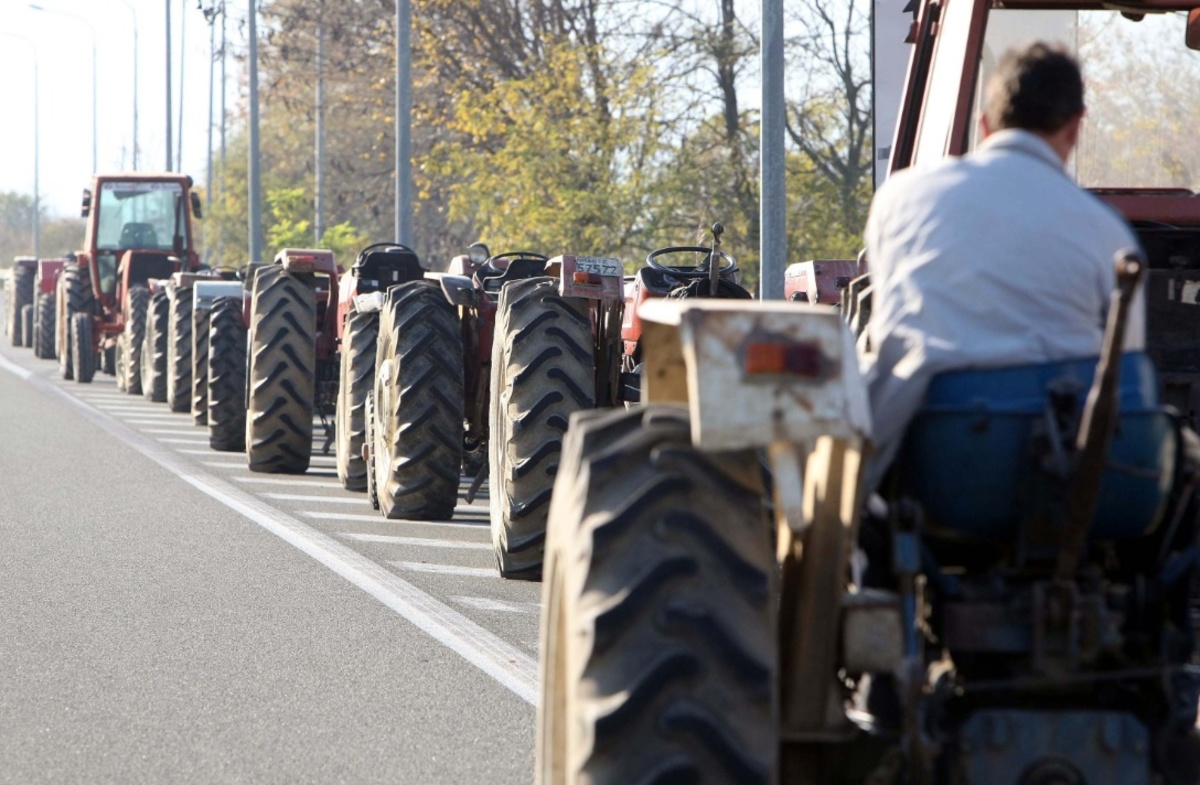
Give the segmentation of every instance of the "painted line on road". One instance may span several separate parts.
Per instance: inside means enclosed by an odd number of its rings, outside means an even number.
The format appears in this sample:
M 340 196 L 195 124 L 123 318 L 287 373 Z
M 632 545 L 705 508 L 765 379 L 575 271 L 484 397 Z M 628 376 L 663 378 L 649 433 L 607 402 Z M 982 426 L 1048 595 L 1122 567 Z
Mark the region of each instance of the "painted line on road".
M 332 478 L 326 481 L 308 480 L 300 480 L 254 477 L 239 477 L 234 480 L 243 483 L 307 487 L 334 488 L 341 489 L 341 483 Z
M 479 610 L 504 612 L 531 615 L 540 613 L 540 607 L 538 603 L 511 602 L 482 597 L 460 596 L 454 596 L 450 599 L 459 604 Z
M 0 366 L 41 390 L 58 396 L 90 422 L 202 492 L 239 513 L 307 555 L 370 595 L 530 704 L 537 704 L 538 667 L 536 659 L 487 630 L 461 613 L 354 550 L 214 475 L 196 473 L 194 465 L 148 438 L 133 431 L 119 421 L 1 356 Z
M 361 542 L 384 544 L 391 544 L 416 547 L 423 547 L 453 549 L 481 550 L 490 551 L 494 548 L 491 544 L 458 540 L 451 540 L 382 535 L 346 532 L 341 532 L 339 536 Z
M 421 573 L 493 578 L 499 577 L 496 568 L 477 568 L 454 565 L 407 561 L 390 561 L 389 564 L 400 569 Z
M 149 404 L 138 406 L 111 404 L 88 404 L 107 413 L 124 413 L 147 414 L 154 412 L 155 407 Z M 70 395 L 71 394 L 63 390 L 64 394 Z
M 172 429 L 138 428 L 139 432 L 149 434 L 178 435 L 197 436 L 199 433 L 196 428 L 190 428 L 184 429 L 180 428 Z M 160 425 L 162 423 L 153 423 Z
M 209 446 L 209 441 L 206 439 L 190 439 L 164 438 L 158 437 L 154 440 L 164 444 L 197 445 Z
M 300 511 L 300 515 L 317 520 L 328 520 L 350 522 L 366 522 L 384 524 L 398 524 L 437 527 L 448 527 L 463 528 L 478 531 L 488 531 L 488 522 L 470 523 L 443 521 L 429 521 L 398 519 L 388 519 L 377 513 L 373 515 L 337 513 L 310 511 Z
M 248 467 L 245 462 L 240 463 L 218 462 L 213 462 L 201 462 L 202 465 L 213 468 L 234 469 L 244 469 Z M 212 450 L 197 451 L 193 450 L 177 450 L 177 452 L 188 454 L 212 454 Z
M 346 503 L 363 505 L 369 502 L 365 497 L 348 498 L 316 496 L 314 495 L 275 493 L 263 493 L 259 494 L 265 498 L 286 501 L 297 501 L 327 503 Z
M 177 415 L 161 415 L 139 414 L 137 419 L 121 417 L 122 421 L 129 424 L 146 425 L 165 425 L 174 422 L 180 422 Z

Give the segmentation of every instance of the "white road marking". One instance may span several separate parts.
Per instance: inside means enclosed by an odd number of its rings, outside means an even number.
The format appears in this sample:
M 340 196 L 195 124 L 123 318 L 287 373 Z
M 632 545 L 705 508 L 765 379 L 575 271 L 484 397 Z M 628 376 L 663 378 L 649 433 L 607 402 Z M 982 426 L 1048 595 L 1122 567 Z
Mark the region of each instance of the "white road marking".
M 459 505 L 454 508 L 454 514 L 459 515 L 476 515 L 489 516 L 489 508 L 482 506 L 473 506 Z
M 484 532 L 488 531 L 486 524 L 476 523 L 459 523 L 447 521 L 425 521 L 398 519 L 387 519 L 377 512 L 371 515 L 305 511 L 298 513 L 305 517 L 320 520 L 328 520 L 350 522 L 366 522 L 384 524 L 398 524 L 437 527 L 450 527 L 470 529 L 479 532 Z
M 450 598 L 456 603 L 480 610 L 524 614 L 530 615 L 540 613 L 540 603 L 511 602 L 482 597 L 454 596 Z
M 466 541 L 423 538 L 343 532 L 339 536 L 361 542 L 402 545 L 406 546 L 454 549 L 482 550 L 491 551 L 493 546 L 488 543 L 470 542 Z
M 477 568 L 454 565 L 407 561 L 390 561 L 391 565 L 404 570 L 416 572 L 474 577 L 499 577 L 497 570 L 493 568 Z
M 246 463 L 208 462 L 201 462 L 202 465 L 213 468 L 236 469 L 243 469 L 247 468 Z M 192 451 L 178 450 L 178 452 L 194 454 L 212 454 L 213 450 L 199 451 Z
M 308 502 L 331 503 L 365 504 L 369 501 L 364 497 L 352 498 L 332 497 L 298 494 L 272 493 L 262 493 L 261 495 L 266 498 L 284 501 L 303 501 Z
M 131 424 L 158 425 L 162 425 L 174 422 L 183 423 L 180 415 L 139 414 L 136 418 L 131 418 L 121 417 L 122 421 Z
M 206 439 L 184 439 L 162 438 L 156 438 L 156 441 L 166 444 L 199 445 L 209 445 L 209 441 Z
M 196 436 L 204 432 L 193 427 L 184 429 L 181 428 L 171 429 L 139 428 L 138 430 L 143 433 L 153 434 L 174 435 L 183 435 Z M 163 423 L 152 423 L 160 426 Z
M 535 658 L 505 641 L 444 603 L 354 550 L 214 475 L 196 474 L 194 465 L 83 401 L 0 356 L 0 366 L 44 392 L 55 394 L 91 422 L 194 487 L 254 522 L 369 594 L 478 668 L 531 705 L 537 704 L 538 666 Z
M 239 477 L 234 480 L 243 483 L 310 487 L 331 488 L 341 488 L 341 483 L 334 478 L 325 481 L 307 480 L 300 480 L 254 477 Z
M 94 404 L 95 408 L 102 410 L 106 413 L 126 413 L 145 414 L 153 411 L 153 407 L 149 404 L 142 406 L 119 405 L 109 404 Z

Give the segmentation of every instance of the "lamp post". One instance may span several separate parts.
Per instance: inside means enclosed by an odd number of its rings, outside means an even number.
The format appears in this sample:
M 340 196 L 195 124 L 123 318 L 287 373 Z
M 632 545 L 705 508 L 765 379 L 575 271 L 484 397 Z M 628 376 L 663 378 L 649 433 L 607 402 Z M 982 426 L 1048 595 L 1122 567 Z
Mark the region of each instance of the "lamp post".
M 97 121 L 97 50 L 95 29 L 92 23 L 84 17 L 56 9 L 44 7 L 31 2 L 28 7 L 37 11 L 61 15 L 76 20 L 87 27 L 92 37 L 92 154 L 92 168 L 93 174 L 97 169 L 97 132 L 98 128 Z
M 395 233 L 397 241 L 411 247 L 412 243 L 411 110 L 412 101 L 411 90 L 411 5 L 410 0 L 396 0 L 396 44 L 397 56 L 396 71 L 395 190 Z
M 135 9 L 129 0 L 115 0 L 127 7 L 130 12 L 133 24 L 133 135 L 132 158 L 132 167 L 135 172 L 138 168 L 138 33 L 138 17 Z
M 33 54 L 34 72 L 34 147 L 33 164 L 34 182 L 32 231 L 34 255 L 40 257 L 40 203 L 39 180 L 39 143 L 40 138 L 39 115 L 39 67 L 37 50 L 36 46 L 32 40 L 23 36 L 5 31 L 0 31 L 0 35 L 7 36 L 21 41 L 28 45 Z
M 760 142 L 760 271 L 759 290 L 761 299 L 783 299 L 786 244 L 785 118 L 783 0 L 762 0 L 761 25 L 761 64 L 762 68 Z
M 249 106 L 248 151 L 248 181 L 249 261 L 260 261 L 263 247 L 260 185 L 258 84 L 256 16 L 256 0 L 249 0 L 248 30 L 249 38 L 248 69 Z
M 170 14 L 171 0 L 164 0 L 164 11 L 166 27 L 165 44 L 166 57 L 165 62 L 166 109 L 165 118 L 165 142 L 166 162 L 164 171 L 173 171 L 172 136 L 172 79 L 171 34 L 171 19 Z

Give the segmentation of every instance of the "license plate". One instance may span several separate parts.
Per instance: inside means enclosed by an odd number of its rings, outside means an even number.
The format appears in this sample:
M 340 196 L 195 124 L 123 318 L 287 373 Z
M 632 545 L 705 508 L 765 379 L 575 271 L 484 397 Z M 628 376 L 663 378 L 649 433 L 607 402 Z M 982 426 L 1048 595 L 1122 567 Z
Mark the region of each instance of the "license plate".
M 624 272 L 623 267 L 619 260 L 614 258 L 594 257 L 576 257 L 576 269 L 581 272 L 597 274 L 604 276 L 622 276 Z

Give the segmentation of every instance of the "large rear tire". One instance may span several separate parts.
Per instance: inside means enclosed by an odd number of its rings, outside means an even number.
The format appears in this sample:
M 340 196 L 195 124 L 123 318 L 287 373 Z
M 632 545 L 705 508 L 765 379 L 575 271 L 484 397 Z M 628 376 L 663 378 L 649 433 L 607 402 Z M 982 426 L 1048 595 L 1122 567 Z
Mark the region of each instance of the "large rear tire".
M 89 269 L 76 263 L 64 266 L 57 282 L 55 332 L 60 374 L 64 380 L 74 379 L 74 368 L 72 328 L 74 315 L 78 313 L 90 314 L 94 307 L 94 294 L 92 290 Z
M 38 294 L 35 314 L 34 331 L 34 354 L 38 359 L 56 359 L 56 351 L 54 342 L 55 304 L 53 294 Z
M 375 393 L 376 419 L 373 445 L 376 488 L 382 513 L 388 518 L 435 520 L 451 518 L 458 499 L 463 452 L 463 343 L 457 315 L 436 283 L 419 281 L 390 289 L 378 333 Z
M 211 312 L 193 311 L 192 320 L 192 383 L 191 412 L 193 423 L 199 426 L 207 426 L 208 408 L 208 374 L 210 327 Z
M 91 383 L 96 372 L 97 354 L 94 345 L 92 333 L 93 327 L 92 317 L 90 313 L 74 313 L 71 318 L 71 325 L 70 330 L 72 374 L 75 381 L 79 383 Z
M 169 294 L 170 301 L 168 350 L 167 359 L 167 402 L 172 412 L 188 413 L 191 403 L 192 379 L 192 331 L 193 291 L 189 288 L 180 289 L 172 287 Z
M 494 549 L 500 574 L 507 578 L 538 580 L 541 576 L 547 517 L 563 439 L 571 413 L 595 407 L 595 364 L 591 322 L 585 301 L 560 297 L 556 278 L 533 278 L 504 285 L 499 301 L 491 367 L 491 414 L 489 425 L 490 522 Z
M 161 403 L 167 400 L 167 361 L 169 337 L 170 303 L 166 292 L 157 292 L 150 299 L 141 358 L 141 384 L 144 397 L 149 401 Z
M 308 470 L 311 456 L 316 357 L 315 343 L 316 309 L 315 291 L 307 282 L 275 265 L 258 270 L 253 287 L 249 341 L 249 402 L 246 425 L 246 449 L 249 469 L 256 472 L 302 473 Z
M 650 783 L 774 783 L 779 746 L 775 693 L 779 661 L 775 627 L 775 565 L 758 461 L 752 452 L 703 453 L 692 447 L 686 410 L 653 404 L 643 408 L 582 415 L 572 421 L 551 512 L 542 612 L 541 681 L 537 742 L 537 782 L 543 785 Z
M 141 373 L 143 345 L 145 341 L 146 323 L 149 304 L 149 291 L 139 286 L 128 290 L 126 297 L 125 310 L 127 321 L 117 343 L 117 387 L 131 395 L 142 395 Z
M 244 450 L 246 429 L 245 383 L 247 332 L 242 320 L 243 300 L 237 297 L 223 297 L 215 300 L 210 319 L 208 365 L 206 374 L 207 382 L 207 421 L 210 432 L 210 445 L 213 450 L 236 452 Z
M 355 491 L 366 490 L 368 470 L 362 455 L 366 426 L 365 408 L 367 396 L 374 384 L 376 351 L 379 322 L 379 312 L 355 312 L 348 315 L 345 326 L 340 355 L 340 371 L 336 418 L 336 459 L 338 476 L 344 488 Z
M 7 297 L 6 330 L 10 337 L 12 346 L 19 347 L 30 345 L 31 337 L 25 337 L 23 329 L 23 310 L 26 305 L 32 305 L 33 299 L 36 268 L 29 267 L 24 265 L 14 265 L 11 271 L 11 277 L 8 286 Z

